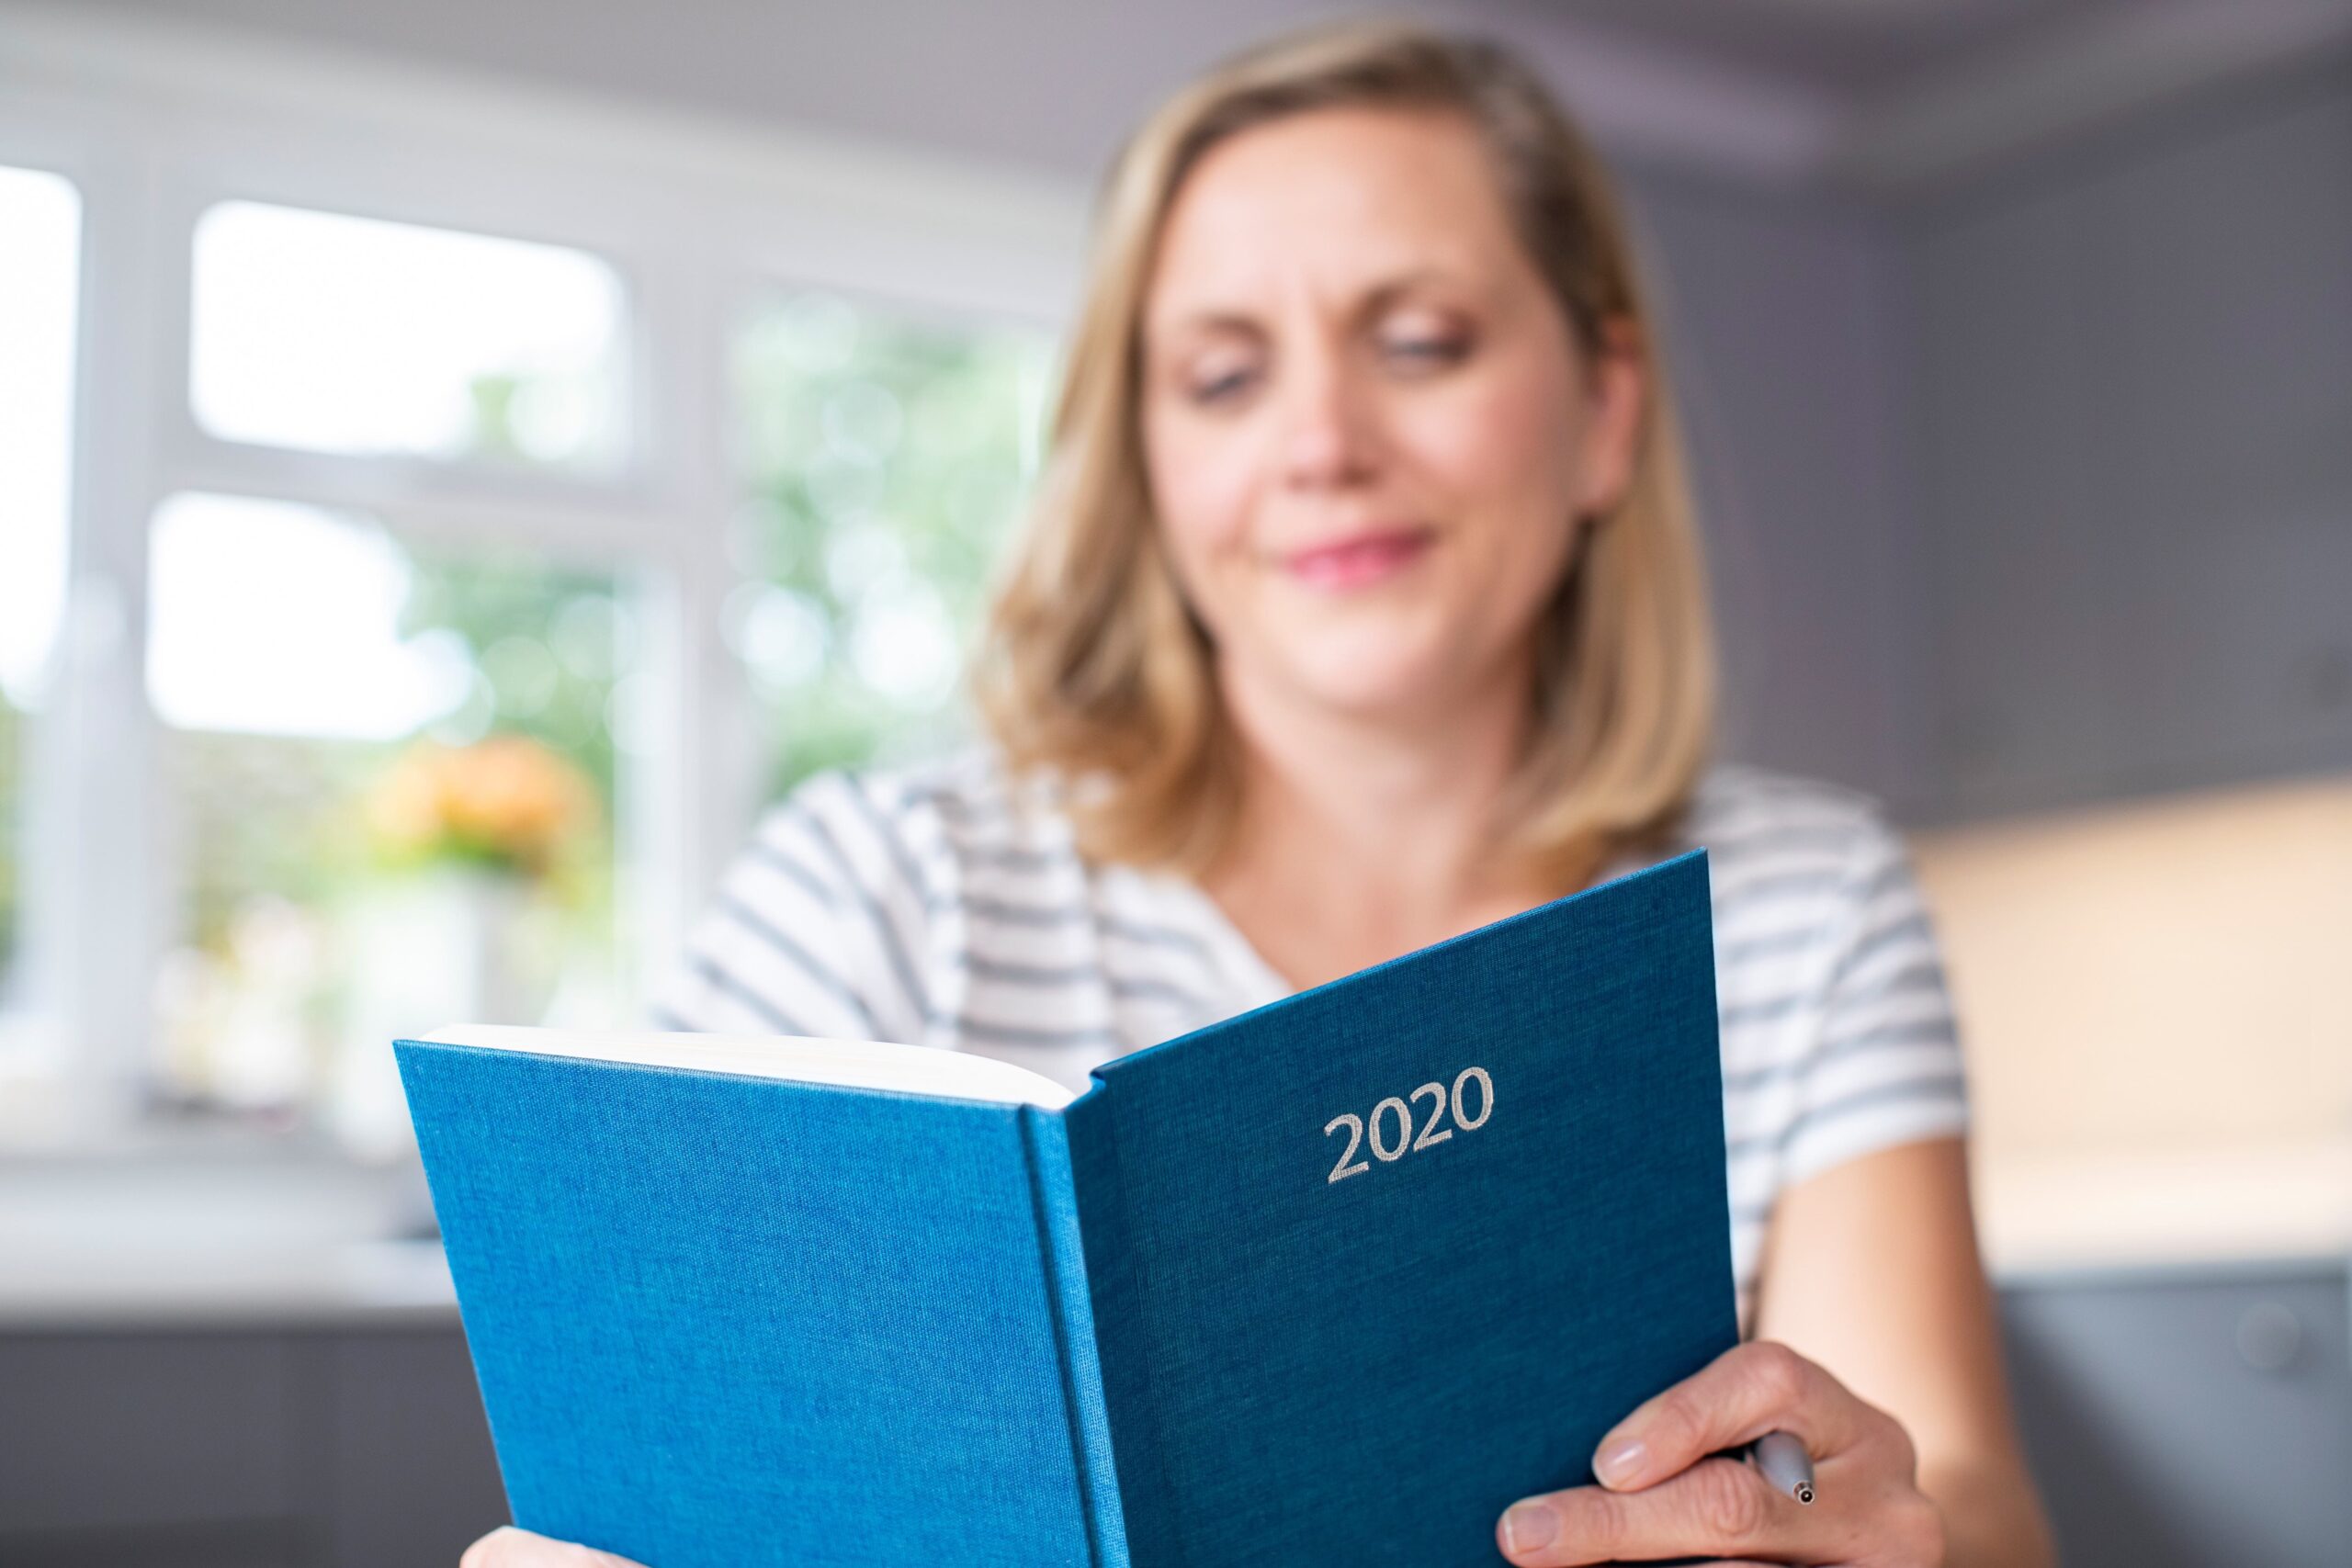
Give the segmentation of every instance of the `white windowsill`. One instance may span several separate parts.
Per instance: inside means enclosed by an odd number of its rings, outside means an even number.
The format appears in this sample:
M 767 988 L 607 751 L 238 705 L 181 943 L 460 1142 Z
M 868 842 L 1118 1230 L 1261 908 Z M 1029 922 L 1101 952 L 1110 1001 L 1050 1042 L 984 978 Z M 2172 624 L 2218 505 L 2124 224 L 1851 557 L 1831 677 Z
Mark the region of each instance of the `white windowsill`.
M 429 1226 L 430 1207 L 416 1167 L 369 1168 L 313 1149 L 272 1147 L 224 1135 L 141 1137 L 133 1150 L 0 1156 L 0 1330 L 454 1323 L 455 1299 L 438 1242 L 413 1238 Z

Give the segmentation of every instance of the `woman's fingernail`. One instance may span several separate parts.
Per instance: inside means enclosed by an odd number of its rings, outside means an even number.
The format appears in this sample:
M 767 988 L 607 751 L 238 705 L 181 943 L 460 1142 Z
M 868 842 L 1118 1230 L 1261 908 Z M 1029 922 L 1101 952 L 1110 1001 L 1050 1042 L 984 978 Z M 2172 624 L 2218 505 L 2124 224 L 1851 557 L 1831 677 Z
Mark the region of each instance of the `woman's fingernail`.
M 1610 1486 L 1628 1486 L 1639 1476 L 1646 1459 L 1646 1449 L 1638 1439 L 1621 1439 L 1604 1446 L 1594 1461 L 1596 1474 Z
M 1556 1517 L 1545 1503 L 1531 1500 L 1513 1505 L 1504 1515 L 1503 1527 L 1509 1549 L 1515 1552 L 1535 1550 L 1548 1544 L 1555 1538 L 1558 1529 Z

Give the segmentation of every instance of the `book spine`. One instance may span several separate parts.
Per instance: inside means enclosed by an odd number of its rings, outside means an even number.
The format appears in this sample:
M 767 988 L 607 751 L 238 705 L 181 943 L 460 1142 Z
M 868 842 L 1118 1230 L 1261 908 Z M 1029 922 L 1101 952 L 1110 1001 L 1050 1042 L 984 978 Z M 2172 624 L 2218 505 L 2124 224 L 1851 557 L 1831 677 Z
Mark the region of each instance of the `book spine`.
M 1104 1088 L 1100 1085 L 1062 1111 L 1079 1223 L 1102 1399 L 1117 1462 L 1116 1475 L 1128 1560 L 1133 1568 L 1183 1568 L 1184 1555 L 1163 1439 L 1161 1406 L 1154 1383 L 1145 1314 L 1147 1305 L 1118 1148 L 1115 1120 Z
M 1131 1568 L 1113 1439 L 1098 1350 L 1097 1331 L 1067 1126 L 1060 1115 L 1032 1106 L 1021 1109 L 1020 1119 L 1042 1244 L 1071 1442 L 1088 1535 L 1089 1560 L 1094 1568 Z

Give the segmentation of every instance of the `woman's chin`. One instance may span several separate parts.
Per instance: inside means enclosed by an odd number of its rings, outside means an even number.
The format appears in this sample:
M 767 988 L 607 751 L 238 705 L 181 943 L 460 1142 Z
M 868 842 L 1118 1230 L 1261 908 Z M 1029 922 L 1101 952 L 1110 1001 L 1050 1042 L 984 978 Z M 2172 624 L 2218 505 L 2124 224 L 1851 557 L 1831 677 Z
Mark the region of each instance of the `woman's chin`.
M 1318 713 L 1354 724 L 1389 722 L 1421 729 L 1444 716 L 1490 701 L 1498 665 L 1493 628 L 1454 604 L 1427 603 L 1390 606 L 1387 613 L 1314 614 L 1311 606 L 1285 605 L 1255 618 L 1251 637 L 1227 642 L 1220 656 L 1225 682 L 1252 688 L 1269 712 Z
M 1392 650 L 1368 650 L 1361 657 L 1314 660 L 1295 669 L 1288 682 L 1294 701 L 1306 708 L 1358 723 L 1419 726 L 1427 723 L 1432 715 L 1464 698 L 1453 671 L 1395 660 Z

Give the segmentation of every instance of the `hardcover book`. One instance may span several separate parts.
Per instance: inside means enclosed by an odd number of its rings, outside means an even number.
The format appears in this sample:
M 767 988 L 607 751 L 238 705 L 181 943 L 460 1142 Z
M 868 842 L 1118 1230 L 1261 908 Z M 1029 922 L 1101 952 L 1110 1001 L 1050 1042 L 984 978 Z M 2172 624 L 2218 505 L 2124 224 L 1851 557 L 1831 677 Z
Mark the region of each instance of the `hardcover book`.
M 859 1043 L 461 1026 L 395 1045 L 514 1521 L 663 1568 L 923 1563 L 1204 1568 L 1252 1564 L 1491 1565 L 1497 1517 L 1516 1497 L 1589 1481 L 1595 1443 L 1625 1413 L 1736 1343 L 1707 866 L 1694 852 L 1097 1066 L 1082 1094 L 1012 1065 L 959 1053 Z

